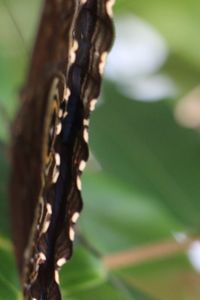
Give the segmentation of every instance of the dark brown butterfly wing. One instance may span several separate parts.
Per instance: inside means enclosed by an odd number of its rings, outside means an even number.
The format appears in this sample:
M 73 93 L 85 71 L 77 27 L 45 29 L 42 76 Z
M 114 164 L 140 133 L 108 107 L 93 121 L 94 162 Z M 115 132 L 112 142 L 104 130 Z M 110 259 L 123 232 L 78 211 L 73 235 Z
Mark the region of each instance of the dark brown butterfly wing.
M 94 109 L 96 100 L 99 95 L 102 74 L 107 53 L 111 46 L 113 37 L 113 29 L 111 19 L 111 11 L 113 0 L 46 0 L 38 35 L 36 42 L 27 83 L 23 92 L 23 104 L 13 127 L 11 194 L 11 201 L 12 223 L 17 260 L 23 283 L 25 299 L 60 299 L 58 270 L 72 256 L 72 245 L 74 238 L 74 226 L 79 216 L 82 206 L 80 177 L 88 158 L 88 132 L 90 112 Z M 23 254 L 26 248 L 25 259 Z

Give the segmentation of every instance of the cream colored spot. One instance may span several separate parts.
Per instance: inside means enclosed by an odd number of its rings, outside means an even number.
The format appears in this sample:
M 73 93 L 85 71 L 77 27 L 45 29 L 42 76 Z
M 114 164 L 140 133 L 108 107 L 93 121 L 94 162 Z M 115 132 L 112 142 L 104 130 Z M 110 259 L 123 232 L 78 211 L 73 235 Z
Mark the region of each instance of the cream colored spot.
M 44 225 L 42 229 L 42 234 L 46 233 L 49 227 L 50 223 L 50 221 L 46 221 L 44 224 Z
M 71 241 L 74 241 L 75 237 L 75 232 L 73 228 L 71 227 L 70 226 L 69 233 L 69 237 Z
M 80 192 L 81 190 L 81 186 L 82 188 L 81 181 L 81 180 L 79 176 L 77 176 L 77 187 Z
M 108 14 L 111 18 L 113 15 L 113 9 L 112 9 L 115 2 L 115 0 L 108 0 L 106 4 L 107 15 Z
M 90 111 L 94 111 L 95 110 L 96 102 L 97 104 L 97 99 L 93 99 L 92 101 L 91 99 L 90 106 Z
M 77 40 L 74 40 L 72 46 L 71 50 L 70 48 L 69 57 L 70 63 L 73 64 L 75 62 L 76 58 L 76 52 L 78 48 L 78 44 Z
M 38 255 L 38 259 L 39 263 L 46 261 L 46 257 L 44 253 L 42 252 L 41 251 Z
M 71 94 L 71 92 L 69 88 L 65 87 L 64 92 L 64 101 L 66 101 L 67 102 Z
M 79 169 L 82 173 L 83 172 L 86 166 L 86 161 L 83 160 L 80 162 Z
M 55 157 L 56 165 L 59 166 L 61 162 L 60 155 L 57 153 L 55 153 Z
M 75 212 L 72 217 L 72 222 L 75 223 L 76 223 L 80 215 L 78 212 Z
M 55 270 L 54 276 L 55 280 L 55 281 L 59 286 L 60 282 L 59 278 L 59 274 L 58 270 Z
M 99 73 L 102 75 L 103 74 L 106 61 L 106 60 L 108 53 L 107 52 L 103 52 L 100 59 L 99 69 Z
M 52 213 L 52 206 L 48 203 L 47 202 L 46 208 L 49 215 L 53 214 Z
M 64 119 L 68 114 L 68 112 L 66 110 L 63 115 Z
M 60 108 L 58 115 L 59 118 L 62 118 L 63 114 L 63 110 L 61 109 Z
M 83 137 L 86 143 L 88 143 L 89 139 L 89 136 L 88 131 L 85 127 L 83 134 Z
M 59 171 L 56 169 L 54 172 L 52 182 L 55 183 L 57 182 L 59 175 Z
M 62 125 L 61 122 L 59 122 L 56 127 L 56 135 L 59 135 L 60 134 L 62 129 Z
M 66 259 L 64 258 L 60 258 L 57 262 L 57 266 L 60 267 L 61 267 L 66 263 Z
M 81 4 L 85 4 L 87 1 L 88 0 L 81 0 Z
M 90 119 L 84 119 L 83 122 L 84 127 L 85 126 L 89 126 L 90 121 L 88 120 Z
M 47 212 L 46 217 L 45 216 L 46 221 L 44 223 L 42 230 L 42 234 L 46 233 L 48 229 L 50 224 L 50 220 L 46 218 L 48 218 L 52 215 L 52 208 L 50 204 L 48 202 L 46 206 Z
M 39 223 L 37 226 L 38 230 L 39 228 L 39 224 L 41 223 L 44 210 L 44 200 L 42 196 L 39 197 L 40 208 L 41 210 L 40 211 L 38 223 Z

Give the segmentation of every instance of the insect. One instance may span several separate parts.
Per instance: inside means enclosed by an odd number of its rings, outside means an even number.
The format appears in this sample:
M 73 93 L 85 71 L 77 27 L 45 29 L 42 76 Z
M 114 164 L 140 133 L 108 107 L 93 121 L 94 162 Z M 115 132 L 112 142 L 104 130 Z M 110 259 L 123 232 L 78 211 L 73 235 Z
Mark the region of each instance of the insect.
M 74 226 L 82 209 L 81 186 L 81 175 L 88 159 L 88 133 L 90 113 L 94 110 L 100 90 L 101 80 L 108 51 L 111 47 L 113 39 L 112 10 L 114 0 L 46 0 L 32 57 L 30 68 L 25 86 L 21 95 L 22 103 L 20 110 L 13 125 L 12 138 L 11 158 L 12 166 L 10 199 L 11 203 L 12 225 L 16 256 L 24 291 L 24 299 L 33 300 L 61 299 L 59 287 L 59 270 L 70 258 L 72 254 L 72 246 L 75 234 Z

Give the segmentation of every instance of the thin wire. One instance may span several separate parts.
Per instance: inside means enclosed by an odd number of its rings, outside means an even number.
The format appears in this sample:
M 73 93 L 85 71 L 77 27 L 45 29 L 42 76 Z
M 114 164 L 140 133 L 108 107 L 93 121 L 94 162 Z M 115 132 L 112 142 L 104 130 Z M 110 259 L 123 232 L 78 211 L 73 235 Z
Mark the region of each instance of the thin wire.
M 100 252 L 95 246 L 91 244 L 85 236 L 84 234 L 79 231 L 78 230 L 77 235 L 78 239 L 81 245 L 83 246 L 95 256 L 99 258 L 103 257 L 103 254 L 101 253 Z
M 114 274 L 110 273 L 109 272 L 108 279 L 109 281 L 113 287 L 117 289 L 117 290 L 121 292 L 121 296 L 122 295 L 124 300 L 134 300 L 133 296 L 132 294 L 126 286 L 121 278 Z
M 28 55 L 28 51 L 26 42 L 21 30 L 19 26 L 15 16 L 11 8 L 7 2 L 6 0 L 3 0 L 3 5 L 4 5 L 13 24 L 20 39 L 23 45 L 23 47 L 27 55 Z

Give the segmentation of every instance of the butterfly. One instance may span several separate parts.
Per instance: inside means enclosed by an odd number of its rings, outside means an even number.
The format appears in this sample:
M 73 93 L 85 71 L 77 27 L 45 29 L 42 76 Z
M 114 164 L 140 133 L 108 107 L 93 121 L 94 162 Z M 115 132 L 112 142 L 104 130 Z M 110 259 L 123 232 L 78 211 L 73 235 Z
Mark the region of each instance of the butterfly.
M 12 222 L 12 229 L 18 268 L 21 276 L 24 294 L 24 299 L 33 300 L 62 299 L 59 287 L 59 269 L 72 257 L 72 248 L 75 235 L 74 226 L 78 219 L 83 206 L 81 194 L 81 176 L 89 156 L 88 143 L 88 131 L 90 120 L 90 113 L 94 110 L 100 91 L 101 82 L 106 58 L 113 41 L 112 7 L 115 0 L 46 0 L 44 6 L 26 83 L 21 94 L 22 105 L 12 126 L 11 160 L 12 166 L 10 195 Z

